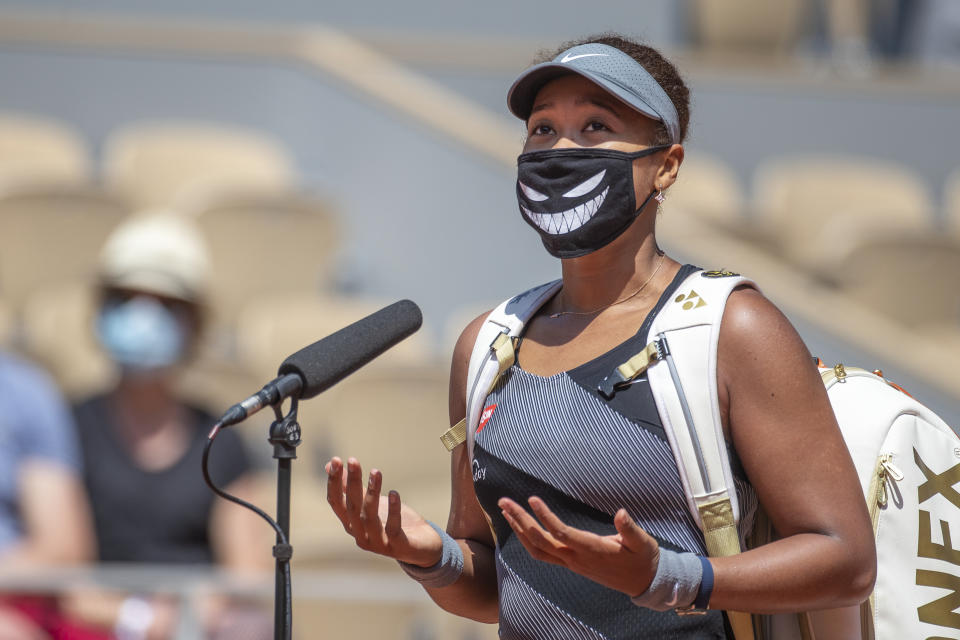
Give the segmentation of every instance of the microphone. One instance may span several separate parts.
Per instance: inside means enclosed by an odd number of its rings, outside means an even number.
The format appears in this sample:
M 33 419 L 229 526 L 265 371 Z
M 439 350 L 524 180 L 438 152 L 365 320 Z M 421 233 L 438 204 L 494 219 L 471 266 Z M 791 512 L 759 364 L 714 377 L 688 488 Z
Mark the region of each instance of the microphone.
M 309 399 L 328 389 L 419 329 L 422 323 L 422 313 L 418 306 L 410 300 L 400 300 L 294 353 L 284 360 L 278 369 L 278 376 L 259 391 L 227 410 L 218 423 L 225 426 L 236 424 L 265 407 L 277 404 L 288 397 Z

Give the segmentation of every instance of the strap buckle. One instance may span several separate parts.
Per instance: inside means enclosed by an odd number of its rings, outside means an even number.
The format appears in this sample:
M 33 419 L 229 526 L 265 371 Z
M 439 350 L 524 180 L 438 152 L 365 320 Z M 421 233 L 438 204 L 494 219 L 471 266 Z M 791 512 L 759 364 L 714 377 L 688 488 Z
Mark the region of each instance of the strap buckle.
M 650 343 L 641 351 L 617 367 L 606 377 L 601 381 L 597 388 L 599 393 L 608 400 L 613 398 L 617 390 L 636 378 L 643 373 L 655 362 L 663 359 L 666 354 L 662 341 L 658 339 Z

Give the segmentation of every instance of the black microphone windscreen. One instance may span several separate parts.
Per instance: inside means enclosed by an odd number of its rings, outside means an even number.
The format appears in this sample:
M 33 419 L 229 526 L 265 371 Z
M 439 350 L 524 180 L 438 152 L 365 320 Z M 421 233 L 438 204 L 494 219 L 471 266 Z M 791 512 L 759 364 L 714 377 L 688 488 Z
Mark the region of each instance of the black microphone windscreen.
M 418 306 L 410 300 L 400 300 L 304 348 L 288 357 L 279 368 L 277 375 L 298 374 L 304 382 L 300 398 L 307 399 L 315 396 L 365 365 L 402 340 L 417 331 L 422 323 L 422 313 Z

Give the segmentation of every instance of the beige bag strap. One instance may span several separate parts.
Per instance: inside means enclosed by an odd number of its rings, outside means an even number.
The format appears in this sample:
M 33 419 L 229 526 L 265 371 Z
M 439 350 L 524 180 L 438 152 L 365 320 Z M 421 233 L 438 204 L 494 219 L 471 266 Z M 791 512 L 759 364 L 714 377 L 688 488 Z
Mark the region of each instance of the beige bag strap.
M 495 387 L 501 375 L 515 363 L 517 339 L 505 333 L 499 333 L 489 347 L 497 361 L 498 369 L 487 390 L 487 395 Z M 442 434 L 440 439 L 447 451 L 451 451 L 466 441 L 467 437 L 466 417 Z

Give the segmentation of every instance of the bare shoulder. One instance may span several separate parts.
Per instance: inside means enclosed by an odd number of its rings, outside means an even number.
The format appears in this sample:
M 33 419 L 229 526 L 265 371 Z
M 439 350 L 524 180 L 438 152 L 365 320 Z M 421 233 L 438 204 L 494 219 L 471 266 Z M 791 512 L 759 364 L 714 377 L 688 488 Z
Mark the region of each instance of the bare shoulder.
M 811 355 L 797 331 L 782 311 L 754 287 L 745 285 L 737 288 L 730 294 L 723 316 L 720 331 L 719 358 L 721 371 L 743 371 L 768 368 L 787 369 L 797 368 L 814 372 Z
M 799 335 L 784 313 L 757 289 L 748 285 L 742 285 L 734 290 L 730 295 L 725 309 L 721 326 L 721 339 L 735 343 L 742 343 L 746 347 L 759 342 L 765 343 L 771 341 L 778 343 L 785 341 L 789 343 L 799 340 Z
M 461 333 L 456 343 L 454 350 L 454 366 L 459 362 L 466 360 L 468 361 L 479 333 L 486 318 L 488 317 L 492 310 L 489 310 L 479 315 L 468 323 Z
M 718 384 L 721 402 L 735 440 L 738 428 L 742 433 L 756 428 L 769 428 L 770 424 L 806 431 L 813 423 L 829 427 L 835 424 L 826 394 L 811 354 L 797 331 L 780 309 L 753 287 L 745 286 L 732 291 L 724 312 L 718 348 Z

